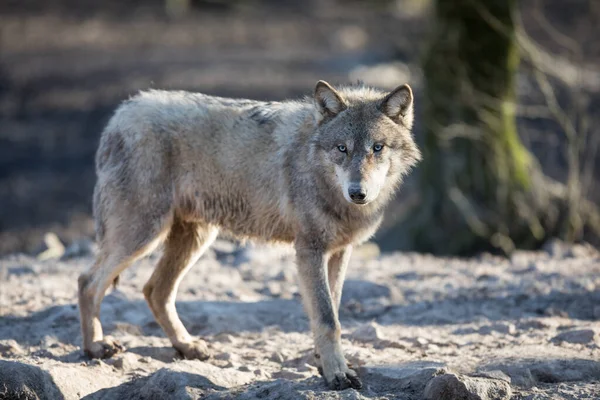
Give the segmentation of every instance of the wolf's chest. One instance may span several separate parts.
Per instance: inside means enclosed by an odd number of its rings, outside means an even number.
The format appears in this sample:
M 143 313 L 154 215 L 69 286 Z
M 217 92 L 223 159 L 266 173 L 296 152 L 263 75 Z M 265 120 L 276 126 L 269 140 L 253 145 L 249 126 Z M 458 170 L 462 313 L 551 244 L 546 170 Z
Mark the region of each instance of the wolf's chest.
M 330 225 L 330 229 L 333 234 L 332 247 L 339 248 L 349 245 L 357 245 L 363 243 L 371 238 L 375 233 L 381 222 L 382 217 L 378 216 L 370 220 L 364 220 L 358 221 L 356 220 L 348 221 L 344 224 L 339 221 Z

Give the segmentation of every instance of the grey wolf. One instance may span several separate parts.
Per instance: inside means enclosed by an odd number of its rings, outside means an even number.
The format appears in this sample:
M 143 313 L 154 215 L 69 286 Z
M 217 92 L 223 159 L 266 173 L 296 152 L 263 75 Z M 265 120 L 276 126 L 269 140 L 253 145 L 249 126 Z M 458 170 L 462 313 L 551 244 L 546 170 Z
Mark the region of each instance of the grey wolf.
M 205 342 L 190 335 L 176 313 L 175 300 L 179 282 L 221 231 L 246 239 L 290 243 L 295 247 L 303 301 L 310 320 L 321 371 L 330 389 L 361 388 L 357 374 L 348 366 L 341 348 L 338 312 L 345 273 L 352 247 L 363 242 L 373 235 L 383 218 L 383 210 L 403 178 L 421 157 L 411 134 L 413 118 L 413 93 L 407 84 L 387 93 L 362 85 L 335 88 L 319 80 L 312 96 L 296 101 L 270 102 L 222 98 L 180 91 L 145 91 L 124 102 L 115 112 L 102 134 L 96 157 L 97 182 L 94 193 L 93 205 L 99 251 L 94 265 L 79 277 L 79 300 L 84 352 L 93 358 L 110 357 L 121 349 L 120 345 L 103 334 L 99 316 L 100 304 L 111 283 L 131 264 L 163 244 L 163 254 L 143 292 L 153 315 L 177 350 L 186 358 L 207 359 L 209 351 Z

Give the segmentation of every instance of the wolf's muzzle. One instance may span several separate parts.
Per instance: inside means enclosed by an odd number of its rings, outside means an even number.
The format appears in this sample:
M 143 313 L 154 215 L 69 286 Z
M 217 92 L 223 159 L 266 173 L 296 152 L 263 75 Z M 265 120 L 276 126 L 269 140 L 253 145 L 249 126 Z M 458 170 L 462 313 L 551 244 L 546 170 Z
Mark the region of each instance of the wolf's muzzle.
M 365 204 L 366 202 L 367 194 L 366 190 L 362 188 L 358 185 L 351 185 L 348 189 L 348 193 L 350 198 L 354 203 L 359 204 Z

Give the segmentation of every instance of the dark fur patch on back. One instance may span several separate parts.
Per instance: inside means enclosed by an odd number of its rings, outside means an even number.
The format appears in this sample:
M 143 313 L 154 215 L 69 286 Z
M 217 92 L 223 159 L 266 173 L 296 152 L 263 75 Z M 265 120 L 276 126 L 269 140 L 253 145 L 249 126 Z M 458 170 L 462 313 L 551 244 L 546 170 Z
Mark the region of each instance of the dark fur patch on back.
M 251 108 L 248 112 L 248 117 L 257 123 L 257 125 L 271 132 L 275 129 L 277 121 L 277 110 L 272 107 L 272 103 L 266 103 L 264 104 L 258 105 Z

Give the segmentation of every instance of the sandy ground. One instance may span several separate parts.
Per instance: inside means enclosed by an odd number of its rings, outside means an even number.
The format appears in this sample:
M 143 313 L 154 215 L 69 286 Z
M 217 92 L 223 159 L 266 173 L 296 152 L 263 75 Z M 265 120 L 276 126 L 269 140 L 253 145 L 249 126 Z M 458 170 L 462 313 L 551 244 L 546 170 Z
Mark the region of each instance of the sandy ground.
M 470 259 L 443 258 L 414 254 L 380 254 L 372 244 L 357 250 L 350 267 L 342 301 L 343 346 L 348 359 L 358 371 L 365 387 L 359 391 L 328 392 L 315 367 L 311 337 L 298 293 L 293 254 L 287 249 L 255 247 L 238 248 L 226 242 L 220 242 L 195 265 L 180 287 L 177 306 L 182 319 L 192 334 L 206 338 L 214 355 L 209 361 L 183 360 L 171 346 L 143 300 L 141 288 L 150 275 L 158 254 L 138 263 L 123 274 L 120 285 L 104 299 L 101 317 L 106 332 L 121 342 L 127 350 L 106 361 L 90 360 L 82 355 L 76 295 L 76 276 L 93 261 L 92 250 L 68 259 L 43 261 L 19 254 L 0 259 L 0 398 L 98 399 L 227 398 L 302 399 L 420 399 L 426 397 L 435 376 L 457 376 L 458 381 L 505 385 L 503 396 L 491 390 L 477 398 L 546 399 L 600 399 L 600 254 L 586 246 L 567 247 L 557 242 L 549 243 L 543 252 L 516 253 L 510 260 L 488 255 Z M 461 398 L 456 393 L 446 398 Z

